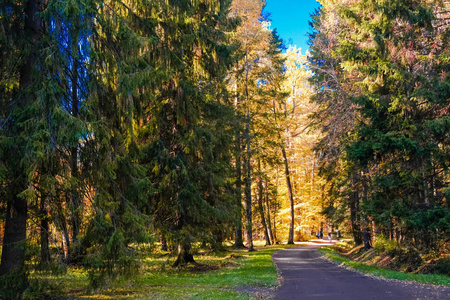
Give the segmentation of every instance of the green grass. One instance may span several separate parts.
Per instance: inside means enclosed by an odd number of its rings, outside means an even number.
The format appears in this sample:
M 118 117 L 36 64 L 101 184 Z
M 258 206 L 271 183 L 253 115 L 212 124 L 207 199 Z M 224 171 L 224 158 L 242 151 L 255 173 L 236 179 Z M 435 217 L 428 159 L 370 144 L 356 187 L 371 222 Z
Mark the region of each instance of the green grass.
M 430 284 L 446 286 L 450 286 L 450 277 L 445 275 L 431 274 L 422 274 L 406 273 L 395 271 L 390 270 L 377 266 L 372 265 L 368 265 L 364 263 L 351 260 L 336 252 L 337 249 L 327 246 L 319 249 L 319 251 L 326 257 L 340 264 L 351 268 L 357 271 L 375 276 L 398 280 L 419 282 L 425 284 Z
M 141 270 L 141 274 L 129 279 L 109 283 L 100 290 L 95 291 L 89 295 L 87 289 L 88 281 L 86 272 L 75 269 L 69 269 L 65 275 L 57 277 L 38 275 L 38 281 L 52 282 L 55 292 L 50 296 L 62 295 L 79 299 L 258 299 L 258 292 L 268 293 L 278 285 L 278 275 L 272 260 L 272 253 L 277 250 L 290 247 L 286 245 L 277 245 L 266 247 L 256 247 L 258 251 L 252 252 L 231 250 L 220 253 L 213 253 L 195 256 L 196 261 L 207 270 L 196 269 L 192 265 L 189 269 L 182 268 L 178 269 L 170 267 L 175 258 L 161 255 L 157 256 L 153 255 L 145 258 Z

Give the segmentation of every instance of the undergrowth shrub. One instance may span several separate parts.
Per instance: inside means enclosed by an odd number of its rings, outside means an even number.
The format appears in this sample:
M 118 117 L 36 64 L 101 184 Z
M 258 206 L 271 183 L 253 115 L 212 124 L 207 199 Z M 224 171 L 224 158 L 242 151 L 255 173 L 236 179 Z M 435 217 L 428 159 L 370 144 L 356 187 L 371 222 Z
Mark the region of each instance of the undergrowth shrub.
M 443 274 L 449 276 L 450 276 L 450 259 L 446 259 L 444 260 L 438 261 L 433 267 L 433 273 L 438 274 Z
M 400 246 L 395 240 L 391 240 L 382 235 L 378 235 L 380 236 L 377 236 L 375 241 L 373 245 L 373 248 L 379 253 L 387 252 L 395 250 L 400 248 Z
M 390 266 L 394 269 L 399 270 L 403 272 L 412 272 L 418 269 L 423 263 L 420 253 L 417 249 L 411 248 L 405 249 L 401 249 L 397 248 L 388 252 L 389 256 L 396 258 L 395 262 Z
M 22 300 L 50 299 L 55 299 L 59 298 L 64 299 L 64 293 L 62 287 L 56 284 L 52 281 L 47 279 L 41 278 L 30 280 L 30 283 L 28 287 L 21 296 Z
M 0 299 L 20 299 L 24 290 L 26 290 L 29 286 L 28 276 L 28 272 L 23 268 L 17 271 L 13 271 L 8 274 L 3 274 L 5 275 L 0 276 Z
M 355 247 L 355 242 L 352 240 L 343 240 L 341 241 L 336 243 L 335 246 L 339 248 L 340 250 L 344 251 L 348 251 L 353 248 Z

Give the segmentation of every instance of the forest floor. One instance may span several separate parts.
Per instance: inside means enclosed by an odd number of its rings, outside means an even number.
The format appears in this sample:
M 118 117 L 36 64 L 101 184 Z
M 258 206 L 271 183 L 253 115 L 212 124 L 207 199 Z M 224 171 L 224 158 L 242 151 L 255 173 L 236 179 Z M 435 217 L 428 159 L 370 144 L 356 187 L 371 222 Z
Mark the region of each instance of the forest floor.
M 108 282 L 99 289 L 89 292 L 88 283 L 88 274 L 81 269 L 69 268 L 64 275 L 55 276 L 48 274 L 34 274 L 35 281 L 41 289 L 39 297 L 43 299 L 254 299 L 269 298 L 274 292 L 279 284 L 277 271 L 272 260 L 272 255 L 274 251 L 291 247 L 287 245 L 264 246 L 256 241 L 254 253 L 246 250 L 236 250 L 229 248 L 220 253 L 206 252 L 199 251 L 194 257 L 197 263 L 184 268 L 171 268 L 176 257 L 171 257 L 166 253 L 157 252 L 151 254 L 143 260 L 140 273 L 130 278 Z
M 305 299 L 401 299 L 450 299 L 450 288 L 431 285 L 420 284 L 415 282 L 383 279 L 376 277 L 364 275 L 353 270 L 349 270 L 327 260 L 317 250 L 325 244 L 319 241 L 316 245 L 312 244 L 278 251 L 273 256 L 274 261 L 280 272 L 281 278 L 281 287 L 276 291 L 275 299 L 296 299 L 300 295 Z

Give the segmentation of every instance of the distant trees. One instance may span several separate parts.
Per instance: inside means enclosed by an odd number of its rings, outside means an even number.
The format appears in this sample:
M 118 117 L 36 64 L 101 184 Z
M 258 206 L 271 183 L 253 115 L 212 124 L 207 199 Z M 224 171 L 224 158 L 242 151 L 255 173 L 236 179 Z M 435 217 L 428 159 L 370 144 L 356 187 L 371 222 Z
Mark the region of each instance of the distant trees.
M 448 200 L 447 143 L 448 94 L 447 87 L 449 83 L 448 44 L 448 5 L 438 1 L 402 1 L 388 2 L 368 1 L 343 1 L 339 2 L 326 2 L 314 18 L 311 42 L 312 54 L 310 62 L 314 75 L 311 82 L 316 86 L 317 95 L 313 98 L 319 108 L 314 118 L 324 134 L 317 148 L 320 154 L 321 173 L 328 179 L 328 216 L 335 220 L 345 220 L 350 223 L 356 243 L 369 247 L 370 231 L 373 236 L 379 234 L 420 247 L 434 247 L 441 241 L 448 241 L 450 213 Z M 341 209 L 344 204 L 348 210 Z
M 295 107 L 290 107 L 288 96 L 292 93 L 292 89 L 286 90 L 284 86 L 286 82 L 293 79 L 286 72 L 286 55 L 280 52 L 285 49 L 282 41 L 274 30 L 270 30 L 270 21 L 263 12 L 264 2 L 251 0 L 234 0 L 231 13 L 239 17 L 241 21 L 233 38 L 240 46 L 235 52 L 237 60 L 230 73 L 229 91 L 234 94 L 234 102 L 237 124 L 235 137 L 236 147 L 234 156 L 238 199 L 243 193 L 244 213 L 242 218 L 245 222 L 248 251 L 253 251 L 253 236 L 259 236 L 265 239 L 267 245 L 279 242 L 277 231 L 282 223 L 288 221 L 289 228 L 286 232 L 288 243 L 294 243 L 295 232 L 300 230 L 295 224 L 298 217 L 295 213 L 294 190 L 289 159 L 294 155 L 294 151 L 288 151 L 287 146 L 292 134 L 297 134 L 298 125 L 292 125 L 298 121 L 298 115 L 294 115 Z M 289 217 L 276 218 L 286 199 L 289 206 Z M 303 69 L 302 75 L 306 74 L 305 65 L 293 65 L 290 69 Z M 236 245 L 241 241 L 239 224 L 236 230 Z M 306 75 L 297 81 L 307 84 Z M 309 97 L 306 92 L 303 99 L 305 103 Z M 291 125 L 292 131 L 286 130 Z M 279 192 L 286 191 L 286 195 Z M 242 182 L 243 192 L 240 187 Z

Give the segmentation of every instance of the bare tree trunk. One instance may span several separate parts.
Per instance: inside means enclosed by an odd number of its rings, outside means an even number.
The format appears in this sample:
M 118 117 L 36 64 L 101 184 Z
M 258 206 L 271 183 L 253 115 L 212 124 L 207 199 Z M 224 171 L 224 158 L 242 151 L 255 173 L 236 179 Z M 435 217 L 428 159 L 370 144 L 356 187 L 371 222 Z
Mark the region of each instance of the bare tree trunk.
M 263 181 L 261 177 L 259 178 L 258 187 L 258 197 L 257 195 L 258 201 L 258 207 L 264 231 L 265 238 L 266 244 L 264 245 L 271 245 L 270 239 L 268 231 L 267 224 L 265 218 L 264 207 L 263 200 L 264 196 Z M 258 159 L 258 166 L 260 174 L 262 173 L 260 159 Z
M 63 249 L 62 247 L 64 259 L 65 263 L 69 263 L 70 261 L 69 253 L 70 243 L 69 233 L 66 226 L 65 226 L 61 232 L 62 237 L 62 241 Z
M 313 194 L 315 181 L 315 170 L 316 158 L 314 152 L 313 155 L 312 167 L 311 176 L 311 195 Z
M 375 221 L 372 220 L 371 222 L 372 228 L 372 239 L 371 237 L 372 244 L 374 243 L 376 239 L 377 234 L 376 230 L 377 232 Z
M 362 219 L 363 233 L 362 231 L 363 237 L 363 241 L 365 250 L 369 250 L 371 247 L 370 231 L 368 227 L 369 227 L 368 221 L 364 216 Z M 368 188 L 366 178 L 363 171 L 361 174 L 360 180 L 362 184 L 363 192 L 363 201 L 367 201 L 368 195 Z
M 246 110 L 246 141 L 247 145 L 246 170 L 247 171 L 246 178 L 245 194 L 246 198 L 246 203 L 245 207 L 247 220 L 246 221 L 247 239 L 247 243 L 248 251 L 254 251 L 253 241 L 252 234 L 252 206 L 251 183 L 251 148 L 250 125 L 250 115 L 249 102 L 248 81 L 248 77 L 249 69 L 247 61 L 249 57 L 246 50 L 246 65 L 245 92 L 247 109 Z
M 272 244 L 275 244 L 275 242 L 272 230 L 272 224 L 270 211 L 269 198 L 267 187 L 267 182 L 264 187 L 265 191 L 265 195 L 264 200 L 266 206 L 267 216 L 267 224 L 269 236 L 269 238 Z
M 241 189 L 242 185 L 241 162 L 241 156 L 240 152 L 241 150 L 240 135 L 238 132 L 236 135 L 236 152 L 235 156 L 236 162 L 236 203 L 239 210 L 238 218 L 236 223 L 235 234 L 235 241 L 234 248 L 245 248 L 243 243 L 242 220 L 242 191 Z
M 294 244 L 294 223 L 295 219 L 294 212 L 294 207 L 293 192 L 290 175 L 289 168 L 286 151 L 284 145 L 281 145 L 281 147 L 283 158 L 285 169 L 286 180 L 288 191 L 290 203 L 290 223 L 288 240 L 288 244 Z M 277 122 L 275 101 L 273 101 L 273 106 L 274 118 L 275 122 Z M 285 114 L 287 114 L 287 110 L 286 103 L 285 104 Z M 282 139 L 281 134 L 279 134 L 280 141 Z M 278 172 L 277 174 L 277 179 L 278 177 Z M 289 140 L 288 143 L 289 145 Z
M 358 220 L 359 200 L 359 195 L 358 190 L 356 185 L 356 181 L 355 174 L 353 174 L 352 177 L 353 192 L 350 198 L 350 214 L 352 229 L 352 231 L 356 246 L 357 245 L 361 245 L 363 242 L 363 240 L 360 225 Z
M 250 146 L 250 139 L 251 138 L 247 137 L 247 156 L 246 161 L 247 159 L 246 172 L 247 172 L 246 176 L 245 193 L 246 199 L 245 203 L 246 219 L 247 243 L 248 251 L 253 251 L 254 249 L 252 235 L 252 206 L 251 183 L 251 166 L 250 157 L 251 153 Z M 249 136 L 249 129 L 247 129 L 247 133 Z M 247 128 L 249 128 L 249 124 L 247 122 Z
M 237 123 L 236 128 L 235 142 L 236 142 L 235 148 L 235 152 L 236 182 L 236 202 L 239 212 L 236 224 L 235 233 L 235 241 L 234 248 L 245 248 L 243 241 L 242 216 L 243 216 L 242 205 L 242 171 L 241 158 L 242 160 L 241 151 L 241 134 L 240 125 Z M 236 117 L 238 109 L 239 103 L 237 89 L 237 81 L 234 85 L 235 99 L 235 103 Z M 237 67 L 234 69 L 237 70 Z
M 72 244 L 78 244 L 78 240 L 80 221 L 80 215 L 79 211 L 80 207 L 80 198 L 78 194 L 78 190 L 76 188 L 72 188 L 71 195 L 72 233 Z M 73 65 L 72 92 L 72 114 L 74 118 L 78 118 L 78 108 L 79 104 L 78 93 L 78 61 L 77 57 L 73 57 Z M 78 145 L 71 148 L 70 164 L 72 177 L 78 177 Z
M 290 177 L 289 168 L 286 152 L 284 147 L 282 147 L 282 151 L 285 168 L 286 180 L 287 184 L 290 203 L 290 224 L 289 231 L 288 244 L 294 244 L 294 214 L 294 204 L 293 195 Z
M 63 207 L 58 207 L 55 212 L 56 216 L 55 222 L 57 227 L 60 232 L 61 235 L 62 253 L 59 254 L 62 255 L 62 259 L 65 263 L 69 263 L 70 260 L 69 255 L 70 241 L 69 232 L 67 226 L 67 220 L 63 211 L 62 212 Z
M 277 165 L 276 176 L 276 182 L 275 187 L 276 185 L 275 196 L 275 207 L 273 211 L 273 242 L 274 244 L 278 244 L 279 243 L 277 238 L 276 223 L 276 218 L 278 206 L 278 193 L 279 175 L 279 170 Z

